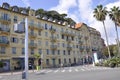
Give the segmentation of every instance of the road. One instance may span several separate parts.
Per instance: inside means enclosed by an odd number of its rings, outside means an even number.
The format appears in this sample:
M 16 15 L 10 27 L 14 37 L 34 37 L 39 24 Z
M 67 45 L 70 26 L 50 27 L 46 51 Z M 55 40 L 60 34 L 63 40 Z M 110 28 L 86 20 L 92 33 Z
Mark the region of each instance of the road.
M 120 68 L 111 68 L 101 67 L 85 66 L 78 66 L 76 67 L 67 67 L 60 69 L 61 68 L 51 69 L 46 69 L 35 72 L 30 72 L 29 75 L 29 80 L 120 80 Z M 0 80 L 23 80 L 21 79 L 22 77 L 20 72 L 18 73 L 13 73 L 13 75 L 1 75 Z

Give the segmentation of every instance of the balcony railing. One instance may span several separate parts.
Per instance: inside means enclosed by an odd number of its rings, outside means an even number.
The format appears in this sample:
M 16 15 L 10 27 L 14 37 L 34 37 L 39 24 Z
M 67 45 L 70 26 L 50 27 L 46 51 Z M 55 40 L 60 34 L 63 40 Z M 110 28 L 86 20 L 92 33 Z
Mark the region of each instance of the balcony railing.
M 29 43 L 29 48 L 36 48 L 37 47 L 37 43 Z
M 36 29 L 37 27 L 37 25 L 33 23 L 29 23 L 29 28 L 32 29 Z
M 69 43 L 73 42 L 72 41 L 72 39 L 67 39 L 66 41 Z
M 72 47 L 71 46 L 67 46 L 68 51 L 69 50 L 72 50 Z
M 38 37 L 37 36 L 37 34 L 35 33 L 29 33 L 29 37 L 34 38 Z
M 1 33 L 4 34 L 9 34 L 10 30 L 9 28 L 6 29 L 0 28 Z
M 50 37 L 50 38 L 52 42 L 56 42 L 57 41 L 57 37 L 53 36 Z
M 52 28 L 49 29 L 51 33 L 55 33 L 56 31 L 56 29 Z
M 39 25 L 37 25 L 37 29 L 39 30 L 43 30 L 45 28 L 43 26 Z
M 57 49 L 57 45 L 51 45 L 50 48 L 53 49 Z
M 0 45 L 3 46 L 8 46 L 9 45 L 9 41 L 7 40 L 0 40 Z
M 4 23 L 5 24 L 10 24 L 11 23 L 11 19 L 10 18 L 6 18 L 0 17 L 0 22 Z

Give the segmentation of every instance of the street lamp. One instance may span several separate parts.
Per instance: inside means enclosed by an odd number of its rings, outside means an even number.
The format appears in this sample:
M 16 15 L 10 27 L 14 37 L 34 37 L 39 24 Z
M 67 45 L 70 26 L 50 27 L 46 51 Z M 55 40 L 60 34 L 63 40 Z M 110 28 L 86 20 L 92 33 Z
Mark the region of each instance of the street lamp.
M 26 80 L 28 80 L 28 22 L 26 17 L 25 20 L 25 27 L 24 24 L 20 22 L 20 23 L 14 25 L 14 31 L 17 33 L 24 33 L 25 30 L 25 69 L 23 73 L 22 74 L 22 78 Z

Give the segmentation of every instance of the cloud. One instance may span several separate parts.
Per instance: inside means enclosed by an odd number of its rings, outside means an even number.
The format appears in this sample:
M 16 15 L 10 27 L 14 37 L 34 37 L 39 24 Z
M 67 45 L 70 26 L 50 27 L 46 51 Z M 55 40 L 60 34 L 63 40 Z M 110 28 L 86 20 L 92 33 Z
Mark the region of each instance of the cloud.
M 104 38 L 105 39 L 105 43 L 106 43 L 106 39 L 103 25 L 102 22 L 97 21 L 93 16 L 93 9 L 94 11 L 93 7 L 94 3 L 93 5 L 94 1 L 92 0 L 85 0 L 87 1 L 83 0 L 65 0 L 67 1 L 63 0 L 59 0 L 59 4 L 55 7 L 51 8 L 51 10 L 55 10 L 59 12 L 60 13 L 67 13 L 68 15 L 68 17 L 70 17 L 77 22 L 83 22 L 87 24 L 89 24 L 87 25 L 96 29 L 101 32 L 102 38 Z M 107 32 L 109 40 L 109 44 L 112 44 L 116 43 L 116 36 L 114 24 L 109 18 L 107 15 L 105 22 Z M 106 3 L 107 4 L 103 6 L 105 6 L 109 9 L 108 10 L 114 6 L 119 6 L 120 8 L 120 0 L 116 1 L 115 3 L 115 1 L 111 3 L 110 2 Z M 78 9 L 71 11 L 73 12 L 68 11 L 72 8 L 75 7 Z M 103 3 L 108 2 L 105 0 L 102 2 L 101 3 Z M 118 28 L 119 33 L 120 32 L 120 28 Z M 97 2 L 99 3 L 101 2 Z M 100 4 L 96 4 L 98 5 Z
M 22 1 L 26 6 L 27 7 L 31 6 L 30 5 L 30 4 L 29 0 L 22 0 Z
M 59 0 L 59 4 L 56 6 L 50 9 L 51 10 L 55 10 L 59 12 L 60 13 L 64 13 L 68 14 L 69 9 L 72 7 L 78 6 L 77 5 L 77 4 L 76 0 Z

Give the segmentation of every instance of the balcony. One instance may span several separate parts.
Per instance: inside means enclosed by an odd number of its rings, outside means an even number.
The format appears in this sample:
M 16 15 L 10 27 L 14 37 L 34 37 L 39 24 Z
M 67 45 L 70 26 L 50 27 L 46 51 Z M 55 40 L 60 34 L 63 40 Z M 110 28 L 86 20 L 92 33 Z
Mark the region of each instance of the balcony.
M 50 37 L 51 42 L 56 42 L 57 41 L 57 37 L 53 36 Z
M 8 46 L 9 45 L 9 41 L 7 40 L 0 40 L 0 46 Z
M 58 49 L 57 48 L 57 45 L 51 45 L 50 48 L 54 50 Z
M 29 28 L 32 29 L 36 29 L 37 27 L 37 25 L 33 23 L 29 23 Z
M 69 43 L 73 42 L 72 41 L 72 39 L 67 39 L 66 41 Z
M 37 25 L 37 29 L 40 30 L 40 31 L 44 29 L 44 27 L 40 25 Z
M 32 38 L 36 38 L 37 36 L 37 34 L 33 33 L 29 33 L 29 37 Z
M 79 48 L 81 52 L 84 51 L 84 47 L 82 46 Z
M 72 50 L 72 47 L 71 46 L 67 46 L 68 51 L 69 50 Z
M 36 48 L 37 47 L 37 43 L 29 43 L 29 48 Z
M 6 29 L 0 28 L 0 34 L 4 34 L 9 35 L 10 31 L 10 29 L 8 28 Z
M 0 22 L 4 24 L 10 24 L 11 23 L 11 19 L 10 18 L 6 18 L 0 17 Z
M 49 29 L 51 33 L 55 33 L 56 31 L 56 29 L 52 28 Z

